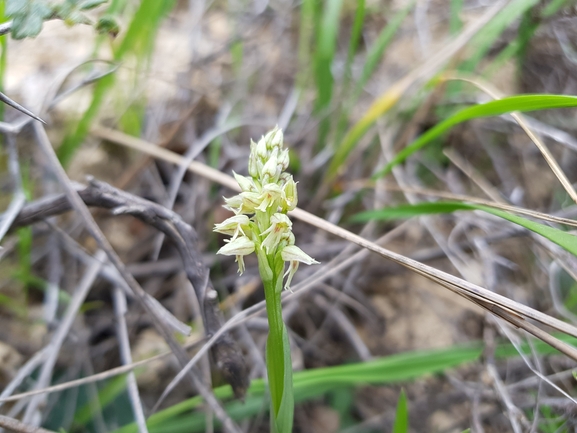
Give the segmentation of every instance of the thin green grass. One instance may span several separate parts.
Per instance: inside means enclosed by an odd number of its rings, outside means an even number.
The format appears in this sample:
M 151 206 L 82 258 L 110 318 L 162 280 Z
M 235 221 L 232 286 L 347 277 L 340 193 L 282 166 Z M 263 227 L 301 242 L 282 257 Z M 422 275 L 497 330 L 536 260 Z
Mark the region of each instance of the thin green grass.
M 577 256 L 577 236 L 571 234 L 567 232 L 494 208 L 488 206 L 456 202 L 447 201 L 445 202 L 427 202 L 410 205 L 405 205 L 360 213 L 353 217 L 352 221 L 358 222 L 377 221 L 382 221 L 394 219 L 407 218 L 424 215 L 452 213 L 456 211 L 465 210 L 469 211 L 476 210 L 480 210 L 509 221 L 536 233 L 550 240 L 572 254 Z
M 383 169 L 373 176 L 373 180 L 389 174 L 393 167 L 403 162 L 410 156 L 456 125 L 472 119 L 502 115 L 513 112 L 526 112 L 557 108 L 577 107 L 577 97 L 573 96 L 555 95 L 519 95 L 508 97 L 469 107 L 462 110 L 430 129 L 398 153 Z
M 343 103 L 339 104 L 333 117 L 339 121 L 330 123 L 337 126 L 332 128 L 333 137 L 329 140 L 332 144 L 334 141 L 334 137 L 340 137 L 345 129 L 348 122 L 349 108 L 346 108 L 352 103 L 351 92 L 352 70 L 353 62 L 357 52 L 362 33 L 365 16 L 365 0 L 358 0 L 353 26 L 351 32 L 345 65 L 340 99 Z
M 454 346 L 446 349 L 410 352 L 394 355 L 365 362 L 301 371 L 293 374 L 295 402 L 303 402 L 335 390 L 347 388 L 353 386 L 405 383 L 427 375 L 441 372 L 479 359 L 483 350 L 481 344 L 473 344 L 465 346 Z M 163 410 L 151 416 L 147 423 L 150 433 L 188 433 L 204 431 L 206 419 L 204 413 L 193 411 L 201 407 L 203 400 L 199 397 L 194 397 Z M 235 420 L 246 419 L 266 409 L 266 383 L 261 379 L 252 380 L 245 402 L 231 401 L 225 404 L 226 412 Z M 510 344 L 497 346 L 495 355 L 498 360 L 518 356 L 517 350 Z M 543 355 L 557 353 L 555 349 L 540 341 L 536 341 L 533 345 L 534 350 Z M 214 389 L 215 396 L 220 399 L 229 399 L 233 396 L 229 385 Z M 136 425 L 130 424 L 115 431 L 114 433 L 137 433 Z M 577 339 L 563 335 L 557 335 L 559 339 L 573 345 L 577 343 Z M 529 345 L 522 345 L 521 350 L 526 354 L 530 354 L 532 349 Z
M 344 136 L 339 141 L 325 177 L 329 180 L 333 178 L 353 150 L 360 139 L 372 124 L 376 118 L 371 112 L 367 113 L 348 133 L 344 134 L 346 127 L 345 121 L 348 119 L 365 85 L 371 77 L 384 56 L 388 47 L 394 38 L 405 19 L 414 6 L 416 0 L 413 0 L 403 9 L 396 14 L 381 31 L 375 42 L 369 48 L 363 69 L 351 96 L 348 101 L 344 102 L 345 108 L 338 124 L 337 137 Z M 390 98 L 379 106 L 385 111 L 397 102 L 395 92 L 393 91 Z
M 449 27 L 449 31 L 451 35 L 457 34 L 461 29 L 463 25 L 462 21 L 460 17 L 460 14 L 463 8 L 464 0 L 450 0 L 450 10 Z
M 303 0 L 301 5 L 300 16 L 299 42 L 298 51 L 298 59 L 299 67 L 296 79 L 296 85 L 298 89 L 302 91 L 306 88 L 307 83 L 310 72 L 310 66 L 312 57 L 311 48 L 314 42 L 315 14 L 316 5 L 320 3 L 313 0 Z
M 482 31 L 477 34 L 470 42 L 469 46 L 474 47 L 474 52 L 467 60 L 462 63 L 459 69 L 465 72 L 473 72 L 486 56 L 490 49 L 505 30 L 510 27 L 513 22 L 518 19 L 533 6 L 537 3 L 537 0 L 513 0 L 494 18 L 488 23 Z
M 365 384 L 375 384 L 398 383 L 415 379 L 424 375 L 443 371 L 449 368 L 478 359 L 482 351 L 480 346 L 473 345 L 465 347 L 456 347 L 442 350 L 413 352 L 394 355 L 363 363 L 344 365 L 298 372 L 293 375 L 295 402 L 301 402 L 324 394 L 335 389 Z M 150 433 L 178 433 L 203 431 L 205 427 L 205 418 L 203 413 L 190 413 L 202 404 L 202 398 L 195 397 L 152 415 L 147 422 Z M 252 380 L 245 403 L 234 401 L 226 404 L 227 413 L 234 419 L 244 419 L 254 415 L 262 409 L 267 387 L 262 379 Z M 214 388 L 215 395 L 221 399 L 227 399 L 233 396 L 229 386 Z M 135 425 L 129 425 L 118 430 L 114 433 L 131 433 L 137 431 Z
M 156 34 L 161 22 L 174 5 L 176 0 L 159 1 L 155 0 L 143 0 L 135 13 L 124 37 L 117 47 L 112 51 L 115 62 L 120 62 L 131 55 L 138 59 L 138 63 L 142 66 L 149 60 L 154 44 Z M 91 103 L 89 107 L 77 124 L 73 132 L 65 137 L 57 153 L 60 160 L 64 166 L 68 164 L 76 151 L 85 139 L 109 92 L 115 84 L 115 74 L 110 74 L 100 79 L 95 86 Z M 135 121 L 142 113 L 144 103 L 128 108 L 124 125 L 129 125 L 132 131 L 139 127 L 141 121 Z M 112 11 L 117 11 L 123 6 L 124 2 L 118 0 L 111 5 Z
M 474 48 L 474 53 L 458 68 L 463 71 L 473 71 L 485 56 L 498 37 L 506 29 L 527 10 L 535 4 L 537 0 L 513 0 L 492 20 L 470 41 L 470 46 Z M 339 145 L 331 161 L 325 177 L 325 183 L 333 180 L 359 141 L 375 122 L 377 118 L 381 116 L 397 103 L 400 97 L 398 89 L 392 88 L 382 99 L 376 102 L 360 121 L 355 124 L 345 136 Z
M 398 398 L 395 420 L 393 427 L 392 433 L 407 433 L 409 429 L 409 419 L 407 403 L 407 399 L 404 390 L 402 390 Z
M 520 76 L 528 48 L 537 30 L 546 19 L 560 10 L 569 0 L 556 0 L 551 2 L 544 8 L 540 10 L 538 6 L 534 6 L 524 12 L 523 17 L 519 25 L 517 37 L 505 46 L 495 58 L 484 70 L 482 74 L 484 77 L 489 78 L 499 71 L 502 66 L 512 59 L 516 57 L 517 61 L 517 75 Z
M 344 70 L 343 79 L 343 94 L 344 96 L 348 95 L 349 87 L 352 77 L 352 69 L 353 61 L 358 49 L 362 34 L 366 8 L 365 7 L 365 0 L 360 0 L 358 1 L 351 33 Z
M 105 386 L 100 389 L 97 394 L 98 402 L 89 401 L 78 409 L 75 413 L 73 421 L 73 428 L 77 429 L 83 427 L 93 419 L 93 409 L 96 402 L 98 407 L 105 407 L 113 402 L 121 393 L 125 392 L 126 386 L 126 375 L 121 375 L 108 381 Z
M 361 74 L 357 82 L 350 102 L 354 105 L 368 81 L 373 75 L 377 67 L 384 57 L 388 48 L 396 35 L 398 31 L 410 12 L 414 7 L 416 0 L 411 0 L 408 5 L 396 13 L 387 23 L 380 32 L 377 38 L 368 50 Z
M 331 122 L 328 116 L 326 115 L 330 108 L 334 90 L 334 77 L 331 69 L 335 55 L 337 38 L 339 32 L 340 18 L 343 0 L 328 0 L 325 3 L 317 35 L 317 45 L 313 60 L 315 81 L 317 93 L 314 109 L 316 114 L 322 117 L 318 130 L 318 136 L 317 147 L 325 147 Z

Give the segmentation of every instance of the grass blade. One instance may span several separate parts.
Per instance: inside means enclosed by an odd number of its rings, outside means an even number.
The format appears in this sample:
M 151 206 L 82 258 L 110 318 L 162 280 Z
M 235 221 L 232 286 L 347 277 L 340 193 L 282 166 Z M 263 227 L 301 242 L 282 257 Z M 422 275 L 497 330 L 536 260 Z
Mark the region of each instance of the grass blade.
M 331 390 L 352 386 L 371 384 L 378 385 L 400 383 L 415 379 L 428 374 L 438 373 L 463 364 L 477 360 L 482 354 L 482 344 L 474 344 L 465 346 L 458 346 L 442 349 L 410 352 L 388 356 L 363 363 L 358 363 L 301 371 L 294 374 L 295 401 L 300 402 L 320 396 Z M 198 397 L 194 397 L 150 416 L 147 423 L 150 433 L 180 433 L 203 432 L 205 428 L 205 415 L 201 412 L 190 412 L 202 406 L 203 400 Z M 245 419 L 258 413 L 268 406 L 264 399 L 266 385 L 261 378 L 252 381 L 244 404 L 237 401 L 226 404 L 227 412 L 234 420 Z M 518 356 L 517 350 L 510 344 L 497 346 L 495 357 L 502 359 Z M 558 352 L 545 343 L 536 340 L 533 346 L 537 353 L 545 355 Z M 229 386 L 223 386 L 214 389 L 215 396 L 221 399 L 233 397 Z M 137 428 L 134 423 L 118 429 L 113 433 L 137 433 Z M 577 344 L 577 339 L 563 335 L 556 335 L 559 339 L 570 344 Z M 529 354 L 533 350 L 526 344 L 521 346 L 523 352 Z
M 374 211 L 363 212 L 353 217 L 353 221 L 364 222 L 371 220 L 386 220 L 402 218 L 408 218 L 421 215 L 433 214 L 450 213 L 461 210 L 480 210 L 504 219 L 523 227 L 548 239 L 577 257 L 577 236 L 571 234 L 566 232 L 504 211 L 487 206 L 471 204 L 459 202 L 426 202 L 413 205 L 406 205 Z
M 358 47 L 362 32 L 365 14 L 365 0 L 359 0 L 357 4 L 357 8 L 355 13 L 355 17 L 351 33 L 344 71 L 343 93 L 347 93 L 351 78 L 351 70 L 354 57 Z
M 407 16 L 414 6 L 416 0 L 411 0 L 408 5 L 397 13 L 387 24 L 381 31 L 375 42 L 371 46 L 367 54 L 367 57 L 359 80 L 355 89 L 353 101 L 357 99 L 363 88 L 372 75 L 394 37 Z
M 313 45 L 313 41 L 315 24 L 315 0 L 303 0 L 301 7 L 300 21 L 299 42 L 298 55 L 299 71 L 296 80 L 296 87 L 301 90 L 305 87 L 307 79 L 309 75 L 309 69 L 311 53 L 310 47 Z
M 326 2 L 317 37 L 318 43 L 317 50 L 314 56 L 314 68 L 317 91 L 317 97 L 315 105 L 315 112 L 322 115 L 329 107 L 333 96 L 334 80 L 331 69 L 335 53 L 337 34 L 338 36 L 340 14 L 343 2 L 343 0 L 330 0 Z M 325 115 L 319 126 L 318 145 L 324 147 L 330 126 L 330 119 Z
M 363 384 L 375 384 L 398 383 L 414 379 L 427 374 L 437 373 L 458 365 L 478 359 L 482 352 L 480 344 L 438 350 L 418 351 L 389 356 L 364 363 L 359 363 L 302 371 L 294 374 L 295 401 L 304 401 L 324 394 L 332 389 Z M 205 431 L 205 415 L 200 412 L 190 414 L 190 411 L 201 406 L 203 402 L 202 398 L 195 397 L 152 415 L 147 422 L 150 433 L 184 433 Z M 262 409 L 266 386 L 262 379 L 252 380 L 245 403 L 233 402 L 226 405 L 228 414 L 234 419 L 244 419 L 257 413 Z M 219 398 L 229 398 L 233 395 L 228 385 L 214 389 L 215 395 Z M 131 424 L 113 432 L 116 433 L 137 433 L 136 424 Z
M 426 132 L 396 155 L 385 167 L 385 168 L 372 177 L 375 179 L 382 177 L 389 173 L 393 167 L 403 162 L 411 155 L 454 126 L 465 121 L 477 118 L 496 116 L 505 114 L 517 111 L 522 112 L 527 112 L 547 109 L 573 107 L 577 106 L 577 97 L 573 96 L 555 95 L 518 95 L 503 98 L 463 109 Z
M 342 0 L 329 0 L 325 5 L 321 22 L 318 34 L 318 44 L 314 59 L 315 75 L 318 95 L 315 108 L 317 112 L 327 107 L 331 100 L 334 80 L 330 69 L 334 57 L 336 45 L 336 38 L 338 33 L 340 13 L 342 5 Z
M 459 15 L 463 8 L 463 0 L 450 0 L 450 13 L 449 30 L 450 34 L 456 34 L 461 29 L 462 25 L 462 21 Z
M 109 381 L 103 388 L 98 391 L 98 405 L 103 408 L 116 399 L 126 388 L 126 375 L 123 375 Z M 74 416 L 73 424 L 78 427 L 85 426 L 92 419 L 93 413 L 93 406 L 94 402 L 88 402 L 77 410 Z
M 151 51 L 154 42 L 157 29 L 165 16 L 175 4 L 174 0 L 161 1 L 151 0 L 143 0 L 135 14 L 123 39 L 113 53 L 114 60 L 118 62 L 130 53 L 134 54 L 137 58 L 142 59 Z M 65 167 L 69 163 L 76 150 L 83 142 L 108 92 L 114 86 L 115 78 L 112 74 L 104 77 L 96 84 L 90 106 L 79 121 L 74 131 L 65 137 L 57 153 L 60 160 Z M 110 7 L 118 8 L 118 4 L 114 4 Z
M 468 26 L 448 44 L 444 48 L 430 56 L 425 62 L 396 82 L 383 94 L 376 99 L 363 116 L 346 134 L 334 155 L 328 169 L 323 183 L 325 186 L 332 182 L 342 168 L 348 156 L 361 138 L 378 118 L 390 110 L 410 87 L 434 74 L 454 55 L 482 28 L 506 5 L 506 0 L 498 0 L 477 20 Z
M 523 15 L 526 11 L 537 3 L 537 0 L 513 0 L 495 17 L 484 27 L 484 30 L 471 40 L 471 46 L 476 48 L 473 55 L 458 68 L 462 71 L 472 72 L 480 62 L 486 55 L 497 39 L 514 21 Z
M 406 396 L 404 390 L 402 390 L 398 400 L 395 420 L 392 433 L 408 433 L 408 414 L 407 401 Z

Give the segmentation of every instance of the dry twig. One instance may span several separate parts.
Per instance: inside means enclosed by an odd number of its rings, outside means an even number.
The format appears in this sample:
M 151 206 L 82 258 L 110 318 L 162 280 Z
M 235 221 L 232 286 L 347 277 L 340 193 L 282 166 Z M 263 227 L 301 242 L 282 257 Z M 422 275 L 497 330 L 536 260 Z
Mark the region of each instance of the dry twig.
M 64 189 L 72 207 L 80 216 L 89 232 L 97 242 L 101 249 L 105 251 L 110 261 L 118 271 L 144 309 L 150 316 L 157 330 L 169 346 L 182 366 L 187 365 L 187 356 L 175 339 L 165 321 L 159 316 L 154 308 L 150 306 L 145 292 L 132 275 L 128 273 L 125 266 L 100 229 L 84 203 L 72 186 L 68 177 L 58 159 L 42 125 L 36 122 L 34 125 L 38 144 L 45 155 L 54 173 Z M 193 388 L 197 389 L 222 423 L 226 431 L 233 432 L 240 432 L 239 428 L 229 416 L 211 391 L 204 385 L 195 371 L 191 371 L 188 377 Z
M 18 433 L 57 433 L 55 432 L 41 428 L 32 426 L 21 422 L 15 419 L 2 415 L 0 415 L 0 427 L 5 428 L 11 431 Z
M 218 299 L 210 281 L 207 269 L 204 265 L 196 244 L 197 240 L 196 234 L 190 225 L 186 224 L 177 214 L 159 205 L 140 198 L 99 181 L 92 179 L 89 186 L 76 192 L 86 205 L 109 209 L 116 215 L 125 214 L 131 215 L 154 227 L 168 236 L 180 253 L 186 275 L 194 288 L 202 309 L 203 321 L 207 336 L 213 336 L 223 324 L 223 317 L 218 305 Z M 232 387 L 238 397 L 242 398 L 248 385 L 242 353 L 231 336 L 227 334 L 213 347 L 212 353 L 216 364 Z M 26 226 L 43 220 L 50 216 L 57 215 L 72 209 L 70 203 L 63 194 L 31 203 L 24 207 L 14 222 L 13 227 Z

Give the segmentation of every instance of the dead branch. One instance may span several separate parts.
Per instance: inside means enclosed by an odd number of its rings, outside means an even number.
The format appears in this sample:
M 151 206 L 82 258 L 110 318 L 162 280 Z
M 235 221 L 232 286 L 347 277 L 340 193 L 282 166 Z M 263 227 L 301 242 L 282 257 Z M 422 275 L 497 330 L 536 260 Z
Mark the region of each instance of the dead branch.
M 17 420 L 4 415 L 0 415 L 0 427 L 5 428 L 11 431 L 19 433 L 55 433 L 55 432 L 41 428 L 35 427 L 21 422 Z
M 113 210 L 114 215 L 128 214 L 135 217 L 165 234 L 172 242 L 180 253 L 186 275 L 193 287 L 202 309 L 203 321 L 206 333 L 209 338 L 218 331 L 224 322 L 223 315 L 219 308 L 217 294 L 209 278 L 209 271 L 202 261 L 201 255 L 197 247 L 197 235 L 193 228 L 182 220 L 179 215 L 162 206 L 118 189 L 92 178 L 88 186 L 77 191 L 85 205 Z M 224 334 L 213 347 L 211 353 L 217 367 L 222 373 L 225 379 L 232 387 L 237 398 L 243 398 L 249 383 L 242 353 L 230 334 Z M 69 211 L 73 208 L 65 195 L 58 195 L 33 202 L 25 206 L 15 218 L 11 228 L 27 226 L 41 221 L 49 217 Z

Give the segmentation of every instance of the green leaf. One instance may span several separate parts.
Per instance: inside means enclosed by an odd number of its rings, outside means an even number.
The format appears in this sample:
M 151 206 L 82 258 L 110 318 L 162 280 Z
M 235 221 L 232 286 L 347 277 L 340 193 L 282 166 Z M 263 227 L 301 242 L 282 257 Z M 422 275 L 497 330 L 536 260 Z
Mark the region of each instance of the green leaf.
M 78 8 L 81 10 L 90 10 L 99 6 L 107 2 L 109 0 L 84 0 L 79 3 Z
M 407 401 L 406 396 L 404 390 L 402 390 L 398 400 L 395 420 L 392 433 L 408 433 L 408 416 Z
M 325 4 L 317 38 L 318 44 L 314 59 L 314 68 L 317 90 L 317 97 L 315 103 L 315 112 L 324 116 L 319 124 L 317 144 L 324 147 L 331 124 L 330 118 L 324 115 L 331 103 L 333 97 L 334 79 L 331 68 L 335 54 L 336 44 L 339 28 L 339 21 L 343 0 L 328 0 Z
M 539 2 L 536 0 L 512 0 L 488 23 L 484 27 L 482 31 L 478 32 L 468 45 L 475 48 L 471 57 L 464 62 L 458 69 L 462 71 L 473 72 L 478 64 L 484 59 L 495 42 L 508 27 L 526 11 Z
M 318 45 L 314 60 L 315 72 L 317 86 L 318 96 L 316 100 L 316 110 L 320 110 L 327 107 L 332 97 L 333 79 L 331 67 L 335 52 L 336 42 L 339 26 L 339 18 L 343 0 L 328 0 L 325 5 L 318 36 Z
M 295 402 L 300 402 L 314 398 L 335 389 L 370 384 L 380 385 L 406 382 L 430 374 L 441 372 L 452 367 L 477 360 L 482 352 L 482 344 L 462 345 L 439 350 L 417 351 L 393 355 L 362 363 L 357 363 L 295 372 L 293 377 Z M 199 397 L 194 397 L 151 415 L 146 422 L 150 433 L 188 433 L 205 431 L 205 414 L 201 411 L 193 412 L 202 406 L 203 400 Z M 256 379 L 251 382 L 245 403 L 235 401 L 226 403 L 226 411 L 234 420 L 241 420 L 262 412 L 265 407 L 264 398 L 266 391 L 266 383 L 261 379 Z M 496 358 L 501 359 L 518 356 L 517 349 L 510 344 L 496 346 Z M 558 352 L 544 342 L 536 341 L 532 347 L 540 354 L 547 355 Z M 216 397 L 220 399 L 232 398 L 232 389 L 228 385 L 219 387 L 213 390 Z M 137 425 L 131 424 L 118 429 L 113 433 L 138 433 Z M 577 345 L 577 338 L 559 334 L 554 336 L 569 344 Z M 525 344 L 520 349 L 526 354 L 532 353 L 532 348 Z
M 95 27 L 96 31 L 100 34 L 107 34 L 113 37 L 116 37 L 120 31 L 120 26 L 114 18 L 109 16 L 105 16 L 100 18 L 97 22 Z
M 417 378 L 427 374 L 437 373 L 458 365 L 478 359 L 482 352 L 482 345 L 459 346 L 446 349 L 409 352 L 376 359 L 368 362 L 351 364 L 301 371 L 294 374 L 293 378 L 295 402 L 300 402 L 322 395 L 331 390 L 355 385 L 399 383 Z M 202 398 L 196 397 L 151 415 L 147 422 L 150 433 L 188 433 L 205 431 L 205 417 L 202 412 L 190 413 L 203 404 Z M 237 401 L 226 404 L 227 413 L 235 420 L 244 419 L 260 412 L 263 408 L 262 403 L 266 390 L 266 383 L 261 379 L 252 380 L 244 405 Z M 214 389 L 215 396 L 221 399 L 233 397 L 231 389 L 228 385 Z M 138 433 L 136 425 L 132 424 L 115 431 L 114 433 Z
M 98 403 L 100 407 L 104 407 L 116 399 L 120 393 L 124 392 L 126 385 L 126 375 L 121 375 L 109 380 L 104 387 L 98 391 Z M 91 420 L 93 416 L 93 402 L 88 402 L 74 414 L 74 425 L 79 426 L 83 426 Z
M 389 207 L 382 209 L 362 212 L 353 216 L 351 219 L 352 222 L 366 222 L 372 220 L 390 220 L 408 218 L 424 215 L 435 214 L 441 214 L 450 213 L 455 211 L 464 209 L 465 204 L 461 202 L 423 202 L 412 205 L 402 205 L 394 207 Z
M 508 97 L 469 107 L 462 110 L 430 129 L 397 154 L 386 166 L 383 170 L 372 177 L 379 178 L 384 176 L 390 172 L 393 167 L 403 162 L 411 155 L 425 146 L 457 124 L 473 119 L 501 115 L 517 111 L 522 112 L 527 112 L 547 109 L 573 107 L 577 106 L 577 97 L 573 96 L 557 95 L 519 95 Z
M 450 9 L 449 30 L 451 35 L 455 35 L 457 33 L 461 30 L 463 24 L 461 20 L 460 16 L 459 16 L 463 8 L 463 0 L 450 0 Z
M 356 9 L 355 16 L 351 33 L 345 66 L 344 70 L 345 70 L 344 76 L 347 83 L 351 76 L 351 70 L 354 57 L 357 51 L 362 32 L 365 14 L 365 0 L 358 0 Z
M 345 137 L 338 142 L 338 144 L 326 175 L 326 179 L 332 179 L 355 147 L 361 137 L 375 120 L 372 113 L 368 113 L 349 132 L 345 134 L 347 123 L 351 113 L 356 109 L 355 104 L 365 85 L 374 72 L 377 66 L 383 57 L 387 48 L 410 11 L 414 7 L 415 0 L 411 0 L 407 6 L 392 17 L 381 31 L 379 35 L 368 51 L 361 75 L 353 89 L 352 94 L 348 101 L 344 105 L 342 113 L 338 117 L 336 137 Z M 379 114 L 380 116 L 394 105 L 398 98 L 393 97 L 390 102 Z
M 487 206 L 456 202 L 426 202 L 413 205 L 406 205 L 378 210 L 365 212 L 355 215 L 352 220 L 358 222 L 365 222 L 371 220 L 386 220 L 402 218 L 409 218 L 415 216 L 430 214 L 449 213 L 460 210 L 480 210 L 504 219 L 523 227 L 548 239 L 577 257 L 577 236 L 571 234 L 566 232 L 519 216 Z
M 317 3 L 316 0 L 304 0 L 301 2 L 300 13 L 300 17 L 299 21 L 300 25 L 299 31 L 298 60 L 298 72 L 296 80 L 296 85 L 299 90 L 304 89 L 309 73 L 311 63 L 311 46 L 313 46 L 315 22 L 315 11 Z
M 53 10 L 45 0 L 7 0 L 5 15 L 13 19 L 11 34 L 14 39 L 22 39 L 26 37 L 35 37 L 40 33 L 44 21 L 52 15 Z

